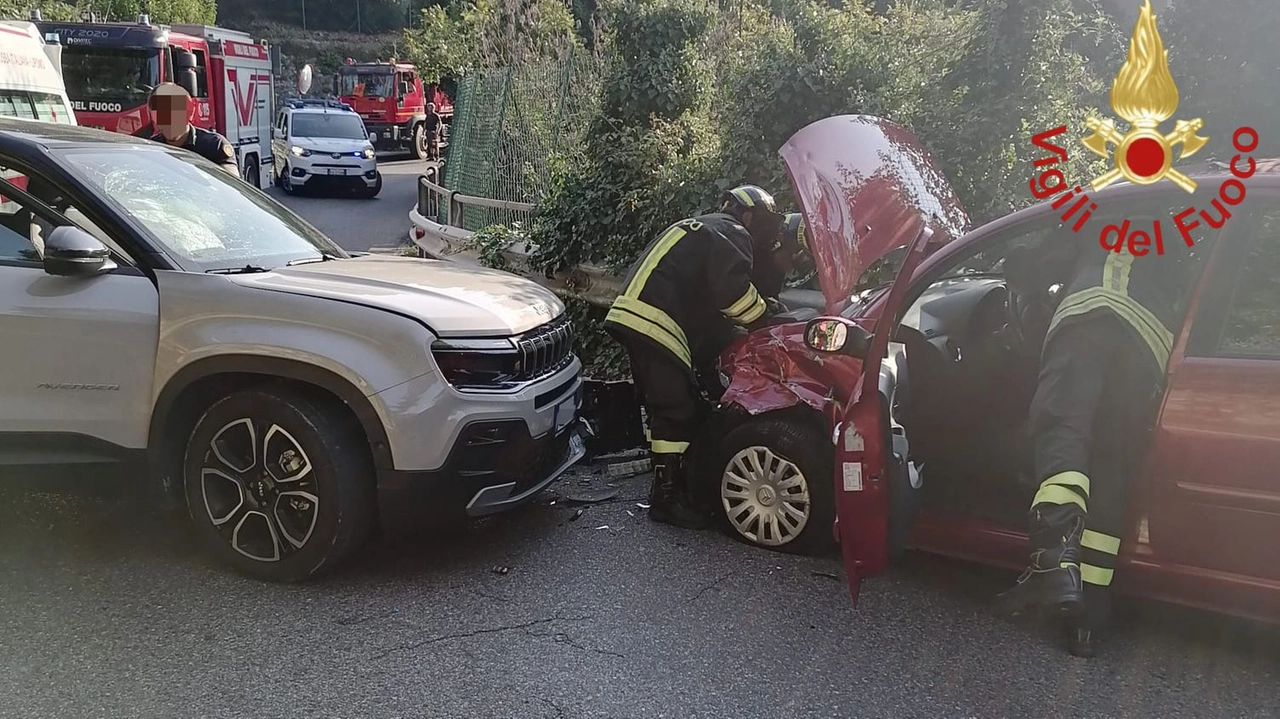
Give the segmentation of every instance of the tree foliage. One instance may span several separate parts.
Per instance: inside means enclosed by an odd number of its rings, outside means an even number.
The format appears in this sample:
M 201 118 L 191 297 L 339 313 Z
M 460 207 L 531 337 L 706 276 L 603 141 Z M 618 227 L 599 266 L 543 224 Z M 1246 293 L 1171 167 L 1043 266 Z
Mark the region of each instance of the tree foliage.
M 567 52 L 574 44 L 575 22 L 571 10 L 560 0 L 453 0 L 448 4 L 428 7 L 420 12 L 417 26 L 406 30 L 404 35 L 407 58 L 416 65 L 426 78 L 438 80 L 463 75 L 470 68 L 504 66 L 535 62 L 540 58 Z
M 170 23 L 214 24 L 216 18 L 218 4 L 215 0 L 0 0 L 0 18 L 27 19 L 32 8 L 40 9 L 45 20 L 70 20 L 79 18 L 82 12 L 94 12 L 103 20 L 135 20 L 141 13 L 148 12 L 153 22 Z

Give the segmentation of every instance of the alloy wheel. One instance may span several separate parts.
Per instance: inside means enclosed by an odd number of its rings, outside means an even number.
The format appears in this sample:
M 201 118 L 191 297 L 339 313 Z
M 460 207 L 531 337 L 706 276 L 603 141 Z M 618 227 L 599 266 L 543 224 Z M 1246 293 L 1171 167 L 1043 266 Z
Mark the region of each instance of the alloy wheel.
M 793 541 L 805 530 L 812 508 L 808 483 L 802 471 L 791 461 L 779 456 L 766 446 L 750 446 L 739 451 L 729 460 L 722 475 L 721 499 L 728 521 L 740 535 L 754 543 L 767 546 L 781 546 Z
M 245 417 L 226 424 L 213 436 L 200 470 L 200 489 L 208 519 L 234 550 L 251 559 L 263 562 L 276 562 L 304 547 L 315 529 L 320 499 L 311 461 L 296 439 L 278 424 L 267 424 Z

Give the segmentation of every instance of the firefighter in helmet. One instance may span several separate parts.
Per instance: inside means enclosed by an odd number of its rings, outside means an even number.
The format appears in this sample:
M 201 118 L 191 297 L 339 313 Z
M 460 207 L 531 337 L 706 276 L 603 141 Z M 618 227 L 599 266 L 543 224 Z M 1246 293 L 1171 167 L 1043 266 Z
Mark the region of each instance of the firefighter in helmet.
M 764 323 L 771 306 L 752 281 L 753 258 L 767 255 L 776 243 L 782 218 L 776 211 L 773 196 L 755 185 L 745 185 L 723 193 L 718 211 L 672 224 L 650 243 L 626 276 L 623 292 L 616 299 L 604 322 L 609 333 L 626 348 L 637 388 L 647 412 L 654 477 L 650 491 L 650 519 L 697 530 L 708 525 L 708 517 L 691 506 L 684 457 L 697 428 L 700 414 L 700 392 L 697 369 L 719 354 L 733 334 L 733 326 L 751 329 Z

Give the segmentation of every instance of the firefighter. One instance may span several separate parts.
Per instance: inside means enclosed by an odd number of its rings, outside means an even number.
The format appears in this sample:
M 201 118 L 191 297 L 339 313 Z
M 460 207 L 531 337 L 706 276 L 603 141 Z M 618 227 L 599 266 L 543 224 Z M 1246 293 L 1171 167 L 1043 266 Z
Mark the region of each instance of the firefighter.
M 782 306 L 778 298 L 785 285 L 786 278 L 793 272 L 806 273 L 811 269 L 812 264 L 807 243 L 804 220 L 800 213 L 789 213 L 783 217 L 778 238 L 771 248 L 766 261 L 754 261 L 752 280 L 762 296 L 776 301 Z
M 185 89 L 175 83 L 162 83 L 154 89 L 149 98 L 148 102 L 157 131 L 152 140 L 193 151 L 234 175 L 239 176 L 235 151 L 232 145 L 218 133 L 202 129 L 190 124 L 189 117 L 190 95 Z
M 1037 490 L 1029 512 L 1031 562 L 1014 587 L 998 597 L 999 610 L 1010 616 L 1044 610 L 1067 618 L 1068 649 L 1077 656 L 1093 656 L 1096 643 L 1110 616 L 1110 590 L 1121 543 L 1129 480 L 1138 469 L 1162 394 L 1165 371 L 1181 315 L 1187 281 L 1185 256 L 1174 254 L 1135 257 L 1123 247 L 1113 252 L 1091 244 L 1077 249 L 1069 239 L 1051 237 L 1045 260 L 1035 269 L 1041 277 L 1030 282 L 1044 288 L 1061 281 L 1063 286 L 1045 334 L 1037 387 L 1029 409 Z
M 426 108 L 425 134 L 428 147 L 427 148 L 428 160 L 440 160 L 440 138 L 442 126 L 442 119 L 437 111 L 434 103 L 427 103 Z
M 707 515 L 693 508 L 689 498 L 684 455 L 697 429 L 701 407 L 697 369 L 716 357 L 732 337 L 731 327 L 754 328 L 764 322 L 770 306 L 751 281 L 753 258 L 769 251 L 777 240 L 781 220 L 771 195 L 755 185 L 746 185 L 727 192 L 721 198 L 720 211 L 677 222 L 652 241 L 628 273 L 623 290 L 604 320 L 609 333 L 626 348 L 639 394 L 647 410 L 653 468 L 649 515 L 652 520 L 698 530 L 708 525 Z

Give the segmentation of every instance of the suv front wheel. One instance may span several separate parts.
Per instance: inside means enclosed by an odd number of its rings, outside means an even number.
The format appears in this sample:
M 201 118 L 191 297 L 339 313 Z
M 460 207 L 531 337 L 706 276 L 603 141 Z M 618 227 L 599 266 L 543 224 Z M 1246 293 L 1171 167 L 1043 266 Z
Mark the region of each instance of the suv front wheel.
M 320 401 L 294 388 L 241 390 L 214 403 L 198 421 L 187 444 L 184 461 L 184 486 L 188 509 L 202 542 L 219 558 L 246 574 L 272 581 L 300 581 L 340 563 L 364 543 L 372 527 L 375 509 L 373 473 L 367 445 L 355 419 L 340 403 Z

